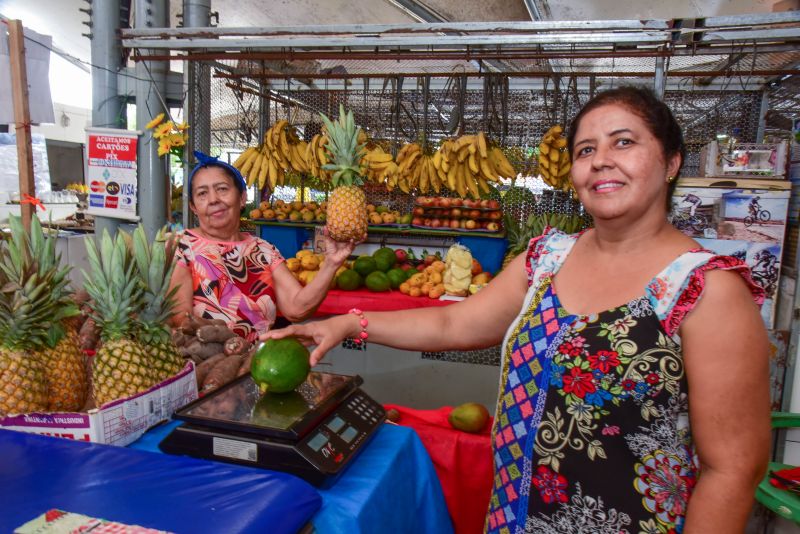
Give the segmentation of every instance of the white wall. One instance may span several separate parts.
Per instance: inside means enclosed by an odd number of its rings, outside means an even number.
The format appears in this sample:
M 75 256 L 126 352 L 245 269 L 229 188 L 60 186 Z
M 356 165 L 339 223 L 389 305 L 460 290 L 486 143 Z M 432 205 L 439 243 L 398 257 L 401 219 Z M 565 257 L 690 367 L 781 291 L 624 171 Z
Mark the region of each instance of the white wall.
M 85 128 L 91 124 L 91 110 L 59 103 L 54 103 L 55 124 L 45 124 L 32 127 L 32 133 L 42 133 L 47 139 L 85 144 Z

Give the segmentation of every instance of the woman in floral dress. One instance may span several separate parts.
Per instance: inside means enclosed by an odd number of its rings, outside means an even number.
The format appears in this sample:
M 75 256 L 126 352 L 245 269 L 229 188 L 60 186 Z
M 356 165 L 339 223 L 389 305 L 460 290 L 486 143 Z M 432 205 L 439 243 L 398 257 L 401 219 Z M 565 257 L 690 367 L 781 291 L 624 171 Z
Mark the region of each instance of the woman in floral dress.
M 685 155 L 681 131 L 668 108 L 647 90 L 625 87 L 601 93 L 583 108 L 571 125 L 569 139 L 573 184 L 584 207 L 593 217 L 595 227 L 575 236 L 548 229 L 481 292 L 452 307 L 366 314 L 369 341 L 410 350 L 460 350 L 502 344 L 503 354 L 498 401 L 492 430 L 495 476 L 485 529 L 497 533 L 742 533 L 769 454 L 768 339 L 757 308 L 764 296 L 741 261 L 706 251 L 667 222 L 667 205 Z M 349 315 L 271 332 L 269 336 L 297 335 L 316 347 L 310 356 L 314 364 L 341 339 L 361 333 L 360 317 Z
M 267 241 L 239 231 L 240 214 L 246 202 L 245 182 L 237 169 L 215 158 L 196 152 L 198 163 L 189 176 L 190 206 L 200 225 L 183 233 L 176 252 L 176 266 L 173 272 L 172 286 L 176 288 L 177 314 L 173 317 L 178 321 L 185 313 L 193 313 L 204 318 L 225 320 L 233 331 L 252 342 L 274 325 L 278 312 L 291 321 L 300 321 L 309 317 L 324 299 L 336 271 L 353 251 L 354 243 L 339 243 L 327 238 L 325 261 L 316 277 L 305 288 L 291 275 L 279 251 Z

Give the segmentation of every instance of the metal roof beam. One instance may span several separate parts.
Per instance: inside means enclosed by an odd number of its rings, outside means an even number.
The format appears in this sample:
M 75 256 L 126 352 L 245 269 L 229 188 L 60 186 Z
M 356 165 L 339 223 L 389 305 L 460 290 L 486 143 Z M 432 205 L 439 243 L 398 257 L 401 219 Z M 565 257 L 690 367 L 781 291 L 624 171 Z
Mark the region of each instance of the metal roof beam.
M 284 48 L 338 48 L 363 49 L 379 47 L 438 48 L 449 46 L 471 46 L 482 48 L 493 46 L 518 46 L 538 44 L 581 43 L 632 43 L 664 44 L 669 42 L 669 34 L 657 32 L 647 31 L 643 32 L 617 32 L 531 34 L 521 35 L 439 35 L 429 39 L 412 36 L 315 37 L 268 37 L 219 39 L 197 38 L 155 39 L 123 38 L 123 46 L 142 49 L 223 50 L 250 50 Z

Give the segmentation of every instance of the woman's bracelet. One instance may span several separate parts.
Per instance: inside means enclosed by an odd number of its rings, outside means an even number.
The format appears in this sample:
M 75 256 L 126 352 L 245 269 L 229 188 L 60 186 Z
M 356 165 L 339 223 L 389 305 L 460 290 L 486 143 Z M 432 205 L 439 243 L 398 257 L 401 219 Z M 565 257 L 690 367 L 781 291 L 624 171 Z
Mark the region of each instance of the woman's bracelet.
M 366 342 L 367 338 L 369 337 L 366 329 L 368 325 L 368 321 L 365 317 L 363 311 L 357 308 L 352 308 L 354 309 L 350 309 L 348 313 L 356 315 L 360 320 L 359 325 L 360 323 L 361 331 L 353 340 L 356 345 L 360 345 L 361 343 Z

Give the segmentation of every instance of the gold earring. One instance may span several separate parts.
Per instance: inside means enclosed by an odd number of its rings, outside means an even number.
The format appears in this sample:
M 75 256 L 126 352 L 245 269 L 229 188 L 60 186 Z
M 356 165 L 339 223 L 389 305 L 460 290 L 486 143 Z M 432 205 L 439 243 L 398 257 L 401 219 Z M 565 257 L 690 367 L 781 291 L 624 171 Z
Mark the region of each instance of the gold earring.
M 666 179 L 666 183 L 670 183 L 676 178 L 673 176 L 667 176 Z

